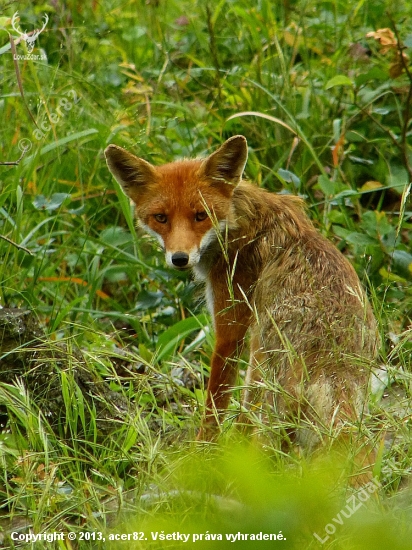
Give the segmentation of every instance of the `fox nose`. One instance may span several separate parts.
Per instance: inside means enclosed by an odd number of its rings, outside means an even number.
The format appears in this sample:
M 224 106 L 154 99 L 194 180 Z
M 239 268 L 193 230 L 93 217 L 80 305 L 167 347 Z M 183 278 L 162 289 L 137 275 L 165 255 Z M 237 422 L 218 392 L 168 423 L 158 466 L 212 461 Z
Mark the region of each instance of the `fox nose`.
M 180 252 L 175 252 L 172 256 L 172 262 L 174 266 L 182 268 L 187 266 L 189 262 L 189 256 L 187 253 L 178 251 Z

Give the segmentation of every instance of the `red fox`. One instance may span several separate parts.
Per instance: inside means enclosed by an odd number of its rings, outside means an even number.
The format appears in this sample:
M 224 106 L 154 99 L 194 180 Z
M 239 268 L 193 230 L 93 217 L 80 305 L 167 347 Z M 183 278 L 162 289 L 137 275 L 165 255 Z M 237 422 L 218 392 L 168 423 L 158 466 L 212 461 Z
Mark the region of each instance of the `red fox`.
M 213 316 L 216 339 L 207 391 L 205 416 L 199 438 L 212 439 L 230 400 L 230 391 L 236 383 L 238 359 L 244 345 L 246 333 L 250 331 L 250 361 L 246 379 L 245 408 L 261 415 L 265 422 L 282 423 L 291 437 L 300 444 L 312 446 L 319 434 L 358 420 L 364 407 L 370 365 L 378 351 L 379 339 L 374 315 L 353 267 L 338 249 L 317 231 L 305 212 L 303 201 L 297 196 L 271 193 L 241 179 L 247 159 L 247 140 L 239 135 L 230 138 L 206 159 L 182 160 L 159 166 L 155 166 L 115 145 L 109 145 L 105 152 L 109 169 L 136 206 L 136 214 L 141 226 L 158 239 L 165 251 L 167 265 L 180 270 L 192 269 L 196 279 L 205 282 L 207 304 Z

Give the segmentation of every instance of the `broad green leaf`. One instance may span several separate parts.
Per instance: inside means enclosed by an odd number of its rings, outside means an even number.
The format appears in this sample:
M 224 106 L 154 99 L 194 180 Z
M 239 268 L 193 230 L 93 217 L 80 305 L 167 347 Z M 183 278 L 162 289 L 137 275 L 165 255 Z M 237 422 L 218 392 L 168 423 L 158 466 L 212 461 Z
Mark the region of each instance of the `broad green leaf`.
M 52 211 L 58 209 L 67 198 L 70 197 L 70 194 L 64 193 L 55 193 L 49 198 L 47 198 L 43 195 L 39 195 L 33 200 L 33 204 L 35 208 L 39 210 Z
M 164 294 L 162 291 L 150 292 L 152 291 L 143 290 L 138 294 L 136 305 L 136 309 L 144 310 L 157 307 L 162 301 Z
M 288 170 L 283 169 L 279 168 L 277 172 L 280 177 L 285 181 L 289 183 L 293 183 L 295 187 L 295 188 L 299 188 L 301 183 L 301 181 L 298 176 L 297 176 L 292 172 Z
M 352 244 L 357 245 L 363 246 L 376 245 L 377 243 L 376 239 L 374 239 L 370 237 L 365 234 L 356 232 L 350 232 L 345 238 L 346 241 Z
M 208 323 L 208 319 L 206 315 L 203 314 L 196 317 L 190 317 L 178 322 L 169 328 L 164 332 L 161 335 L 158 339 L 157 354 L 157 359 L 160 360 L 169 358 L 175 351 L 178 345 L 188 336 L 195 331 L 199 331 L 202 327 Z
M 118 247 L 132 241 L 132 237 L 130 233 L 120 226 L 110 226 L 103 230 L 100 234 L 100 240 L 106 244 L 114 247 Z
M 354 82 L 348 77 L 345 75 L 336 75 L 336 76 L 329 80 L 326 84 L 325 88 L 326 90 L 337 86 L 354 86 Z
M 347 221 L 346 216 L 344 213 L 337 209 L 331 209 L 331 210 L 328 214 L 328 220 L 333 224 L 338 224 L 345 225 Z
M 8 43 L 2 47 L 0 49 L 0 55 L 1 55 L 7 51 L 11 49 L 11 45 L 10 42 Z
M 410 279 L 412 276 L 412 254 L 406 251 L 402 250 L 395 250 L 392 255 L 393 261 L 393 268 L 396 273 L 405 278 Z
M 388 76 L 386 72 L 382 70 L 377 67 L 375 67 L 371 69 L 371 70 L 356 77 L 355 82 L 357 87 L 358 87 L 372 80 L 377 80 L 384 81 L 388 79 Z
M 335 182 L 331 181 L 328 177 L 322 174 L 318 178 L 318 184 L 325 196 L 329 197 L 334 195 L 336 191 L 336 186 Z
M 407 186 L 409 182 L 409 177 L 407 171 L 403 166 L 396 164 L 390 164 L 390 172 L 387 177 L 387 185 L 392 188 L 403 187 Z M 402 191 L 401 189 L 398 189 L 398 193 Z

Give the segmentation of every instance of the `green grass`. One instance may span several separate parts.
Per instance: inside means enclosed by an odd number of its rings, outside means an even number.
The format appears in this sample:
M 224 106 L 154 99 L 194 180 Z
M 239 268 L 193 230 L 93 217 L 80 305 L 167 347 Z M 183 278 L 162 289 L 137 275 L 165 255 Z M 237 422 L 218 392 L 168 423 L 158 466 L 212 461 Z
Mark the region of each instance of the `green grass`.
M 129 542 L 79 541 L 77 547 L 66 541 L 28 543 L 24 548 L 178 548 L 185 543 L 153 541 L 149 532 L 235 533 L 282 532 L 288 540 L 276 543 L 287 548 L 410 548 L 410 421 L 412 276 L 409 119 L 411 80 L 406 69 L 392 79 L 397 49 L 383 53 L 379 43 L 365 34 L 394 24 L 411 57 L 411 9 L 406 3 L 297 0 L 290 2 L 232 0 L 204 2 L 151 1 L 83 2 L 70 0 L 32 5 L 19 1 L 0 5 L 0 64 L 1 162 L 17 160 L 27 139 L 32 145 L 18 166 L 0 166 L 0 233 L 8 240 L 0 239 L 0 306 L 32 309 L 45 331 L 42 347 L 63 395 L 62 416 L 48 416 L 46 405 L 19 380 L 0 384 L 0 405 L 7 415 L 0 439 L 0 526 L 6 531 L 5 547 L 20 547 L 7 536 L 11 526 L 30 525 L 36 533 L 58 531 L 121 533 L 145 531 L 149 540 Z M 232 134 L 245 134 L 250 148 L 246 176 L 274 192 L 283 189 L 306 197 L 314 223 L 350 258 L 371 296 L 383 338 L 382 361 L 389 366 L 390 381 L 381 400 L 379 395 L 364 428 L 382 447 L 375 473 L 380 485 L 358 512 L 345 522 L 322 545 L 312 534 L 326 537 L 324 529 L 343 508 L 351 490 L 337 459 L 325 464 L 278 452 L 278 440 L 255 452 L 243 442 L 234 454 L 228 450 L 239 438 L 230 416 L 225 422 L 221 446 L 193 444 L 202 413 L 204 386 L 213 340 L 204 306 L 188 275 L 167 271 L 162 254 L 149 237 L 135 231 L 131 207 L 104 165 L 103 149 L 114 142 L 155 163 L 206 153 Z M 102 429 L 99 406 L 85 398 L 73 373 L 83 368 L 104 381 L 126 406 L 109 430 Z M 19 60 L 17 72 L 7 45 L 11 17 L 18 9 L 22 31 L 38 28 L 44 12 L 49 15 L 48 25 L 36 42 L 33 54 L 45 50 L 47 61 Z M 264 548 L 268 542 L 197 540 L 195 548 L 231 545 Z M 239 410 L 240 391 L 233 393 L 232 411 Z M 18 43 L 17 54 L 27 54 L 27 45 Z M 57 358 L 64 344 L 65 360 Z

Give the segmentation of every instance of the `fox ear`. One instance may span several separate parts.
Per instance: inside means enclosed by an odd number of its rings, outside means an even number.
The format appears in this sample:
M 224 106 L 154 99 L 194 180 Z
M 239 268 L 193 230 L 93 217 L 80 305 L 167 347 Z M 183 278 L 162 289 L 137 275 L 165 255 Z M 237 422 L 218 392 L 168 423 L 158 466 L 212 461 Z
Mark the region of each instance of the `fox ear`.
M 120 147 L 112 144 L 107 147 L 105 151 L 105 155 L 108 167 L 110 171 L 121 186 L 126 194 L 135 202 L 137 197 L 144 187 L 156 180 L 156 172 L 155 167 L 148 162 L 132 154 Z
M 244 136 L 238 135 L 230 138 L 217 150 L 206 159 L 202 167 L 205 175 L 212 178 L 217 183 L 222 182 L 229 183 L 235 186 L 240 182 L 248 156 L 247 145 L 247 141 Z

